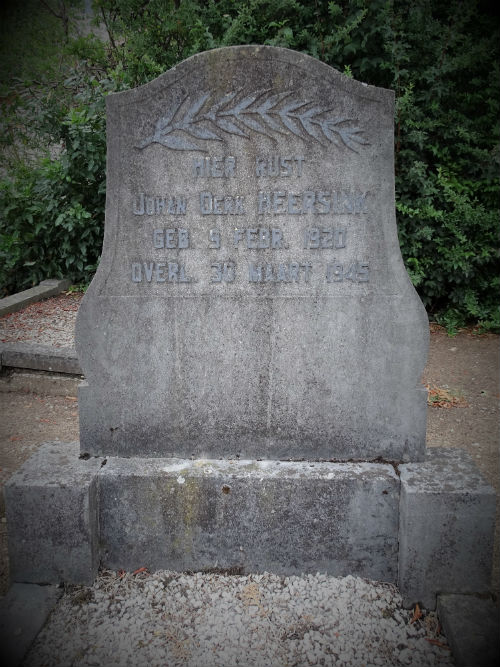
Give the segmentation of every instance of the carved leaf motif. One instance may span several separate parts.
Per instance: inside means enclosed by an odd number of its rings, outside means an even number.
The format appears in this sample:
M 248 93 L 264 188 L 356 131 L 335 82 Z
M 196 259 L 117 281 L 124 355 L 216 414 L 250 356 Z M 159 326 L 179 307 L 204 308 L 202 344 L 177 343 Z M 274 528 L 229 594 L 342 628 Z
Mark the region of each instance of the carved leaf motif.
M 210 95 L 209 93 L 205 93 L 190 107 L 186 113 L 182 122 L 183 126 L 187 126 L 193 123 L 194 119 L 196 115 L 200 110 Z
M 319 134 L 316 127 L 313 123 L 310 118 L 304 116 L 300 116 L 299 119 L 305 131 L 316 139 L 321 144 L 321 134 Z
M 274 94 L 262 102 L 260 106 L 256 110 L 256 112 L 261 113 L 265 113 L 276 106 L 276 105 L 286 97 L 292 95 L 291 91 L 286 91 L 286 92 Z
M 186 100 L 184 99 L 179 102 L 180 103 L 171 110 L 171 111 L 157 121 L 155 128 L 155 134 L 161 133 L 164 130 L 169 127 L 169 126 L 175 117 L 178 111 L 184 102 Z
M 239 120 L 246 126 L 251 129 L 261 134 L 268 135 L 265 127 L 256 120 L 248 116 L 244 116 L 242 115 Z
M 268 126 L 273 130 L 281 134 L 285 133 L 283 128 L 269 115 L 265 113 L 264 112 L 261 116 L 261 117 Z
M 232 109 L 220 112 L 220 115 L 230 115 L 237 116 L 245 110 L 256 100 L 257 96 L 255 95 L 251 95 L 246 97 L 242 100 Z
M 211 120 L 215 121 L 217 111 L 222 108 L 237 95 L 239 91 L 228 92 L 222 99 L 210 108 L 210 110 L 206 113 L 204 117 Z
M 330 129 L 327 122 L 321 122 L 320 125 L 322 131 L 327 139 L 331 142 L 337 145 L 339 145 L 337 138 L 337 137 Z
M 197 145 L 185 138 L 176 135 L 168 134 L 167 135 L 154 139 L 154 143 L 159 143 L 164 146 L 175 150 L 205 150 Z
M 219 127 L 229 133 L 234 134 L 248 138 L 248 135 L 244 132 L 237 126 L 231 121 L 226 118 L 218 118 L 216 122 Z
M 302 101 L 292 100 L 292 101 L 288 103 L 285 107 L 280 110 L 279 113 L 281 115 L 287 115 L 295 111 L 304 106 L 308 105 L 309 103 L 308 101 L 304 102 Z
M 216 140 L 221 141 L 222 139 L 217 135 L 213 132 L 209 130 L 204 127 L 191 125 L 190 127 L 186 127 L 185 131 L 191 135 L 197 138 L 209 140 Z
M 246 138 L 252 137 L 246 130 L 261 134 L 275 140 L 274 133 L 283 134 L 290 133 L 304 141 L 312 139 L 323 145 L 331 143 L 338 147 L 342 145 L 358 153 L 360 147 L 369 143 L 360 134 L 364 130 L 351 124 L 353 120 L 346 117 L 334 118 L 326 116 L 331 110 L 294 97 L 293 92 L 289 91 L 271 94 L 269 89 L 255 91 L 245 96 L 234 104 L 234 100 L 238 100 L 241 90 L 228 92 L 209 106 L 208 110 L 203 111 L 211 97 L 211 93 L 203 93 L 186 108 L 186 98 L 157 120 L 154 134 L 139 144 L 137 148 L 143 148 L 155 142 L 175 150 L 207 150 L 183 136 L 183 134 L 205 141 L 209 140 L 224 141 L 224 135 L 218 134 L 216 130 Z M 207 127 L 211 123 L 214 129 Z
M 292 133 L 301 138 L 302 138 L 302 135 L 298 127 L 293 118 L 285 115 L 280 115 L 280 117 L 283 123 Z

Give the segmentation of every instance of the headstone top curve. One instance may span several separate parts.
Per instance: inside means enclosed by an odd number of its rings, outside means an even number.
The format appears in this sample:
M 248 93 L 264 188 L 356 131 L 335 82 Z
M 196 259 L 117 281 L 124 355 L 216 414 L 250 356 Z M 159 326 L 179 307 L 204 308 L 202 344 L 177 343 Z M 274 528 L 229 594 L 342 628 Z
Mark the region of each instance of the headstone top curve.
M 263 45 L 238 45 L 234 46 L 220 47 L 195 54 L 178 63 L 152 80 L 135 88 L 109 94 L 106 99 L 108 104 L 130 104 L 137 98 L 141 99 L 156 87 L 182 80 L 184 68 L 196 67 L 201 60 L 210 59 L 215 61 L 227 58 L 229 53 L 233 59 L 243 57 L 256 60 L 277 59 L 294 66 L 305 68 L 312 65 L 324 76 L 336 77 L 340 83 L 349 86 L 352 90 L 351 92 L 365 96 L 376 101 L 394 100 L 396 94 L 393 90 L 371 85 L 348 76 L 328 64 L 321 61 L 308 54 L 298 52 L 288 48 Z

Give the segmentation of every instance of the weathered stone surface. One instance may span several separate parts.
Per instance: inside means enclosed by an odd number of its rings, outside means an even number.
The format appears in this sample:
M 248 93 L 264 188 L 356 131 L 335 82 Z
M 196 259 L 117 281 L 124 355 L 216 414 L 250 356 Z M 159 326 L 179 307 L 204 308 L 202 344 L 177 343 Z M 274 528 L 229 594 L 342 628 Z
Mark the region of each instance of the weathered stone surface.
M 371 463 L 347 464 L 263 461 L 132 459 L 109 458 L 99 475 L 101 563 L 106 567 L 132 570 L 144 566 L 152 570 L 166 568 L 181 571 L 215 566 L 223 568 L 238 566 L 249 572 L 269 571 L 286 574 L 322 571 L 338 576 L 352 574 L 374 579 L 395 582 L 397 575 L 397 552 L 399 481 L 391 466 Z
M 87 460 L 80 459 L 78 443 L 57 443 L 45 443 L 10 479 L 5 486 L 5 496 L 11 576 L 13 581 L 30 583 L 58 583 L 62 581 L 78 584 L 91 584 L 97 573 L 98 563 L 97 488 L 96 477 L 101 465 L 101 460 L 95 458 Z
M 494 490 L 484 479 L 467 453 L 460 449 L 428 449 L 425 462 L 408 464 L 399 466 L 401 481 L 400 519 L 399 585 L 406 606 L 411 606 L 417 601 L 430 610 L 436 607 L 436 593 L 461 593 L 486 592 L 490 589 L 496 500 Z
M 108 97 L 108 140 L 106 234 L 100 267 L 79 311 L 76 346 L 88 384 L 80 392 L 81 451 L 100 455 L 270 458 L 421 460 L 424 454 L 427 393 L 418 384 L 427 356 L 428 330 L 426 314 L 407 276 L 400 253 L 395 222 L 393 144 L 393 93 L 354 81 L 310 57 L 283 49 L 249 46 L 216 50 L 194 56 L 145 86 Z

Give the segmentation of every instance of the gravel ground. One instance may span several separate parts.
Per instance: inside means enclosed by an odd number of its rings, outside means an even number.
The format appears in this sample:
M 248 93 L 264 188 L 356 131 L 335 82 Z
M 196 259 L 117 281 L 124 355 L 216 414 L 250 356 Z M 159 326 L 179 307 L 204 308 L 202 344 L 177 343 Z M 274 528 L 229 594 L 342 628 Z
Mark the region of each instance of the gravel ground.
M 214 572 L 194 573 L 155 572 L 115 573 L 104 571 L 92 587 L 67 587 L 60 601 L 24 661 L 24 667 L 128 665 L 155 667 L 185 665 L 194 667 L 320 665 L 350 665 L 354 667 L 411 665 L 417 667 L 455 664 L 434 613 L 419 609 L 403 610 L 398 590 L 389 584 L 372 582 L 353 577 L 335 578 L 321 574 L 296 577 L 281 577 L 269 574 L 242 576 Z M 496 362 L 486 368 L 475 366 L 483 358 L 475 354 L 477 339 L 462 338 L 460 345 L 467 346 L 468 369 L 473 373 L 467 385 L 469 401 L 474 400 L 474 409 L 463 400 L 447 411 L 433 408 L 428 430 L 428 445 L 441 444 L 445 433 L 453 433 L 453 440 L 465 433 L 463 442 L 457 443 L 484 461 L 486 477 L 497 478 L 498 452 L 489 445 L 498 430 L 497 407 L 492 393 L 496 391 Z M 72 346 L 75 319 L 81 295 L 63 294 L 0 319 L 0 341 L 28 341 L 60 347 Z M 430 371 L 425 382 L 439 382 L 450 370 L 451 391 L 466 372 L 454 362 L 458 343 L 438 336 Z M 491 411 L 491 424 L 486 431 L 465 431 L 463 420 L 470 426 L 472 414 L 478 414 L 478 429 L 489 423 Z M 489 367 L 495 379 L 486 382 Z M 68 410 L 76 410 L 67 396 Z M 487 343 L 497 345 L 497 337 Z
M 416 667 L 454 664 L 435 615 L 402 610 L 398 589 L 388 584 L 376 583 L 353 577 L 335 578 L 320 574 L 284 577 L 269 574 L 241 576 L 201 573 L 186 574 L 161 571 L 151 575 L 103 572 L 92 588 L 68 588 L 25 660 L 24 667 L 49 667 L 53 665 L 90 666 L 121 666 L 260 667 L 317 665 L 354 666 L 389 666 L 410 665 Z
M 0 318 L 0 342 L 29 342 L 56 347 L 74 347 L 74 330 L 79 304 L 83 295 L 79 293 L 64 293 L 55 297 L 31 304 L 20 311 L 8 314 Z

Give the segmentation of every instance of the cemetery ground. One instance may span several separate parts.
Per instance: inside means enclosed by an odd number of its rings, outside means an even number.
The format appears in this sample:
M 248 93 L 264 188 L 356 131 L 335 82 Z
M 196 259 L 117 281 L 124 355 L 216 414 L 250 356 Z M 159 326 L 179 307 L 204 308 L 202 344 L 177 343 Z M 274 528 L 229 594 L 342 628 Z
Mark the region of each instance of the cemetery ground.
M 427 430 L 427 446 L 459 447 L 468 451 L 489 483 L 499 492 L 499 423 L 500 419 L 499 382 L 499 364 L 500 356 L 499 335 L 481 334 L 472 329 L 463 330 L 454 337 L 449 337 L 443 329 L 431 323 L 429 358 L 422 380 L 430 388 Z M 31 393 L 27 391 L 0 391 L 0 478 L 2 485 L 34 452 L 41 443 L 51 441 L 74 441 L 78 439 L 78 408 L 76 392 L 69 390 L 69 394 L 57 395 Z M 81 295 L 66 293 L 31 305 L 21 311 L 0 318 L 0 342 L 35 342 L 58 347 L 72 346 L 74 323 Z M 2 495 L 1 513 L 0 595 L 4 595 L 8 587 L 8 570 L 5 514 Z M 499 591 L 499 521 L 497 517 L 493 586 L 497 596 Z
M 442 328 L 431 324 L 429 359 L 421 381 L 429 387 L 429 403 L 427 429 L 427 446 L 461 447 L 470 454 L 489 483 L 499 492 L 499 424 L 500 410 L 498 377 L 500 349 L 498 336 L 491 334 L 480 334 L 472 329 L 464 330 L 451 339 Z M 36 450 L 43 442 L 54 441 L 72 442 L 79 436 L 78 405 L 76 394 L 77 378 L 59 395 L 46 392 L 33 393 L 28 390 L 6 391 L 6 378 L 2 377 L 0 396 L 0 482 L 2 487 L 9 478 Z M 31 305 L 19 312 L 0 318 L 0 342 L 32 342 L 62 347 L 73 345 L 74 324 L 81 295 L 67 293 Z M 0 597 L 5 595 L 9 586 L 7 547 L 7 528 L 2 495 L 0 501 Z M 497 508 L 497 522 L 492 586 L 497 606 L 499 602 L 499 514 Z M 427 625 L 437 619 L 431 614 L 423 619 Z M 464 610 L 463 623 L 469 621 L 470 609 Z M 432 641 L 444 648 L 443 638 L 439 636 Z M 448 649 L 441 648 L 445 660 Z M 245 589 L 257 584 L 250 582 Z M 417 608 L 412 613 L 419 613 Z

